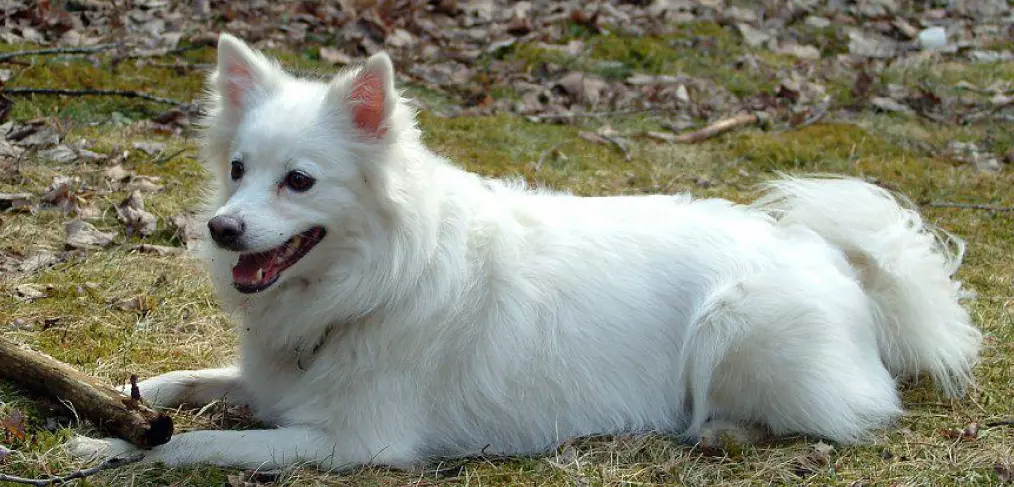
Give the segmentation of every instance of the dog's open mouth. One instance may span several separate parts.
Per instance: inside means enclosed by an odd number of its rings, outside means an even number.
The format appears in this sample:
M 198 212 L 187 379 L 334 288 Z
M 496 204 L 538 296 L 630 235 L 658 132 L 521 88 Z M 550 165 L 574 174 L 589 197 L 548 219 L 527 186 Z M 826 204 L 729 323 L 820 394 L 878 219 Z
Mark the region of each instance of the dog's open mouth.
M 266 289 L 276 282 L 282 271 L 296 263 L 312 249 L 324 236 L 326 232 L 323 227 L 314 227 L 291 238 L 280 246 L 264 252 L 241 254 L 238 262 L 232 269 L 235 289 L 243 293 L 254 293 Z

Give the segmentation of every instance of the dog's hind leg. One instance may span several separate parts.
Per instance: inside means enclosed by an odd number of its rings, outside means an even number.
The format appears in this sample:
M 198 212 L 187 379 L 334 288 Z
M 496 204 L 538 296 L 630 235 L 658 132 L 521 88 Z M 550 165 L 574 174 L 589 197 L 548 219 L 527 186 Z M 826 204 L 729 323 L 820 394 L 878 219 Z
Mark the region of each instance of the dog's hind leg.
M 138 386 L 141 396 L 147 403 L 159 407 L 172 408 L 185 404 L 189 406 L 199 407 L 216 400 L 222 400 L 236 404 L 249 404 L 249 396 L 240 379 L 240 373 L 238 367 L 227 367 L 223 368 L 174 371 L 138 382 Z M 121 387 L 121 392 L 129 396 L 131 387 L 128 383 Z
M 785 269 L 747 279 L 717 294 L 696 323 L 695 329 L 684 350 L 693 417 L 686 434 L 691 439 L 702 437 L 708 419 L 765 425 L 773 434 L 807 434 L 842 442 L 861 441 L 873 428 L 885 425 L 901 414 L 900 403 L 894 382 L 878 355 L 873 312 L 868 300 L 856 282 L 830 265 L 809 269 Z

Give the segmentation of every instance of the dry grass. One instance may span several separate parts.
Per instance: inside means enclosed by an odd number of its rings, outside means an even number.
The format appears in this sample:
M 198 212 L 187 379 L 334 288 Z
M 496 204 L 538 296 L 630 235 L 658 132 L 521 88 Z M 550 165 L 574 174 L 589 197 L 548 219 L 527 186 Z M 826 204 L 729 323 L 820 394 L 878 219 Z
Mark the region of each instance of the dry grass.
M 734 445 L 718 455 L 682 445 L 663 435 L 576 439 L 559 450 L 536 458 L 467 459 L 413 472 L 370 468 L 333 475 L 297 468 L 279 478 L 278 485 L 773 485 L 996 485 L 995 465 L 1012 465 L 1014 430 L 1010 426 L 986 427 L 987 422 L 1005 418 L 1014 408 L 1012 396 L 1014 277 L 1014 225 L 1010 215 L 951 209 L 926 209 L 928 219 L 968 239 L 968 258 L 958 277 L 977 295 L 966 303 L 987 336 L 982 362 L 976 370 L 978 385 L 964 401 L 942 401 L 925 382 L 904 386 L 904 401 L 909 413 L 870 446 L 838 446 L 827 458 L 813 452 L 814 439 L 792 438 L 768 445 Z M 953 137 L 980 142 L 989 137 L 1010 145 L 1011 126 L 1000 134 L 991 126 L 942 127 L 904 118 L 868 115 L 788 132 L 743 131 L 700 146 L 680 147 L 644 142 L 637 145 L 630 163 L 610 147 L 589 144 L 577 136 L 579 127 L 535 125 L 510 115 L 450 120 L 424 113 L 421 120 L 429 144 L 469 169 L 495 176 L 520 175 L 531 181 L 584 194 L 694 191 L 697 195 L 749 200 L 751 187 L 777 170 L 837 172 L 874 179 L 919 200 L 942 200 L 1014 205 L 1014 177 L 1010 171 L 989 175 L 940 155 L 945 142 Z M 220 311 L 200 264 L 189 255 L 164 257 L 129 252 L 133 240 L 120 236 L 113 249 L 78 254 L 48 270 L 26 275 L 0 275 L 0 327 L 5 337 L 29 344 L 117 384 L 134 372 L 144 377 L 175 369 L 213 366 L 231 361 L 236 353 L 230 318 Z M 178 246 L 166 223 L 171 216 L 195 206 L 203 173 L 191 140 L 159 137 L 109 123 L 114 112 L 141 119 L 157 107 L 132 101 L 40 98 L 20 103 L 15 115 L 19 119 L 45 114 L 60 117 L 69 140 L 88 138 L 102 153 L 140 139 L 167 142 L 166 150 L 191 149 L 169 162 L 154 164 L 155 157 L 135 151 L 125 166 L 143 175 L 162 176 L 165 190 L 147 198 L 148 207 L 160 220 L 154 243 Z M 58 445 L 73 432 L 96 433 L 67 419 L 66 410 L 33 402 L 9 386 L 1 389 L 0 419 L 16 409 L 28 413 L 33 440 L 5 445 L 17 450 L 0 468 L 23 476 L 57 473 L 80 466 L 63 454 Z M 50 82 L 67 82 L 79 68 L 102 84 L 132 86 L 159 85 L 170 95 L 186 97 L 201 83 L 198 71 L 180 78 L 149 69 L 123 70 L 113 78 L 69 60 L 49 69 L 32 68 L 10 84 L 43 86 Z M 0 214 L 0 251 L 19 255 L 62 250 L 64 215 L 54 208 L 31 214 Z M 234 471 L 208 467 L 180 469 L 135 466 L 101 475 L 83 485 L 223 485 Z M 55 175 L 76 175 L 96 187 L 103 187 L 102 166 L 87 164 L 56 165 L 31 156 L 4 168 L 0 190 L 40 193 Z M 235 410 L 220 404 L 203 411 L 174 412 L 180 429 L 249 426 Z M 120 229 L 110 208 L 125 195 L 115 191 L 98 197 L 99 228 Z M 973 422 L 982 425 L 975 440 L 951 439 L 940 432 Z M 31 301 L 18 300 L 17 287 L 26 284 L 42 286 L 48 297 Z M 947 81 L 982 75 L 983 67 L 967 67 L 947 66 Z M 136 297 L 149 304 L 144 310 L 123 310 L 116 303 Z M 548 157 L 537 171 L 534 163 L 555 146 L 567 159 Z M 611 121 L 616 128 L 650 123 L 633 117 Z M 207 60 L 208 51 L 187 54 L 195 60 Z M 317 67 L 309 60 L 299 59 L 300 69 Z M 625 55 L 602 46 L 603 56 Z M 676 62 L 679 53 L 668 52 L 665 62 Z M 663 49 L 634 43 L 632 49 Z

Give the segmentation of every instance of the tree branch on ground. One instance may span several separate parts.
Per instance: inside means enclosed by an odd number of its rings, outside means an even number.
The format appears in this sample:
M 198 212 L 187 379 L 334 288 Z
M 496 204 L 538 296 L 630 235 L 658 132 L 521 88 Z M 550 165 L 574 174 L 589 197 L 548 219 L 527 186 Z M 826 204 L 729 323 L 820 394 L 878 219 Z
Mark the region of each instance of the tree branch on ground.
M 46 479 L 34 479 L 8 475 L 0 473 L 0 482 L 8 482 L 24 484 L 36 486 L 44 486 L 64 484 L 72 480 L 79 479 L 94 475 L 102 471 L 118 468 L 127 465 L 138 462 L 144 458 L 144 454 L 137 454 L 127 457 L 112 457 L 91 468 L 78 470 L 70 474 L 63 476 L 57 476 Z
M 70 402 L 77 414 L 92 421 L 107 433 L 125 440 L 141 448 L 149 448 L 169 442 L 174 429 L 172 419 L 167 415 L 153 410 L 142 403 L 139 397 L 127 397 L 115 389 L 65 363 L 59 361 L 45 354 L 0 337 L 0 379 L 5 379 L 36 393 L 50 397 L 54 397 Z
M 925 206 L 940 208 L 950 208 L 972 210 L 978 210 L 1001 213 L 1004 212 L 1014 212 L 1014 207 L 1003 207 L 984 204 L 968 203 L 961 203 L 941 201 L 925 203 Z
M 71 54 L 92 53 L 110 50 L 120 46 L 120 43 L 110 43 L 84 47 L 62 48 L 52 48 L 18 51 L 0 54 L 0 62 L 4 62 L 17 57 L 36 55 L 63 54 Z
M 27 87 L 4 88 L 2 93 L 25 96 L 28 95 L 48 95 L 71 96 L 116 96 L 128 98 L 138 98 L 154 102 L 178 106 L 186 106 L 190 104 L 173 99 L 157 96 L 133 90 L 78 89 L 35 88 Z

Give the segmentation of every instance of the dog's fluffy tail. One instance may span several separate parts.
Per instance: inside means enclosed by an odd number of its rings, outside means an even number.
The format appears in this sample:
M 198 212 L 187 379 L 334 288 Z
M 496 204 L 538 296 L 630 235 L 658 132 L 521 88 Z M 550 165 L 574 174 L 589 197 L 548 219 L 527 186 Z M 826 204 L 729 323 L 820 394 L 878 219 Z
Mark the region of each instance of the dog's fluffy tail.
M 981 342 L 981 333 L 971 324 L 969 315 L 958 301 L 959 285 L 950 278 L 957 271 L 964 253 L 964 242 L 925 223 L 909 201 L 877 186 L 849 178 L 795 178 L 787 177 L 767 184 L 767 192 L 754 206 L 773 215 L 781 226 L 803 225 L 842 250 L 859 275 L 865 292 L 869 295 L 876 311 L 880 354 L 889 371 L 897 376 L 913 376 L 927 371 L 942 391 L 951 396 L 961 396 L 972 378 L 971 370 L 976 360 Z

